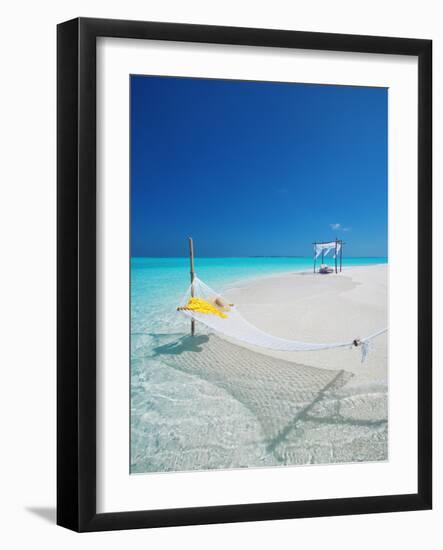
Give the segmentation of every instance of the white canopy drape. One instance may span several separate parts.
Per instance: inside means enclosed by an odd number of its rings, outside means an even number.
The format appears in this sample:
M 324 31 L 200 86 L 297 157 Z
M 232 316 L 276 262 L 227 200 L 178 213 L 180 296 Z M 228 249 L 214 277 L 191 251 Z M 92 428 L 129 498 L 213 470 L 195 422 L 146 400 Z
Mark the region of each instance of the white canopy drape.
M 333 257 L 335 258 L 339 252 L 341 248 L 341 241 L 333 241 L 326 243 L 315 243 L 314 248 L 314 254 L 316 260 L 324 251 L 324 256 L 326 256 L 332 251 L 334 252 Z

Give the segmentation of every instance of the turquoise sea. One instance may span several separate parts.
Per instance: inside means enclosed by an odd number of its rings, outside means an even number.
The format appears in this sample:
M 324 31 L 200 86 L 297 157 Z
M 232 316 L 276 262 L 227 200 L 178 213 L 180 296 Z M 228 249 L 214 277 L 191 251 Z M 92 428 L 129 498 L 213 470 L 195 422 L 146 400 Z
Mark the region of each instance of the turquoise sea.
M 191 370 L 187 369 L 187 354 L 180 354 L 185 366 L 177 367 L 177 350 L 185 339 L 189 339 L 189 320 L 175 311 L 190 284 L 189 259 L 185 257 L 167 258 L 152 258 L 133 257 L 131 261 L 131 472 L 136 473 L 279 464 L 274 453 L 270 453 L 263 441 L 262 429 L 249 408 L 242 405 L 243 397 L 236 395 L 239 386 L 229 389 L 217 382 L 218 368 L 213 371 L 214 378 L 208 379 L 210 366 L 218 363 L 222 352 L 227 357 L 231 351 L 225 349 L 217 351 L 217 345 L 199 347 L 206 337 L 200 328 L 193 342 L 196 346 L 194 355 L 196 363 Z M 197 276 L 220 293 L 249 279 L 287 272 L 312 271 L 312 257 L 237 257 L 233 258 L 195 258 L 195 268 Z M 344 258 L 342 267 L 387 263 L 387 257 Z M 231 358 L 234 363 L 238 362 L 242 352 L 238 349 Z M 297 389 L 299 383 L 295 380 L 291 388 Z M 295 463 L 291 457 L 285 463 Z M 243 441 L 238 443 L 238 433 Z M 320 457 L 319 461 L 328 460 Z
M 190 283 L 189 266 L 189 257 L 169 257 L 165 258 L 147 257 L 133 257 L 131 261 L 131 333 L 150 332 L 169 332 L 178 328 L 183 320 L 175 314 L 175 309 Z M 221 292 L 239 282 L 259 277 L 281 273 L 300 271 L 313 271 L 313 262 L 311 257 L 261 257 L 197 258 L 195 260 L 195 270 L 198 277 L 210 286 Z M 387 257 L 357 257 L 343 259 L 343 267 L 387 263 Z M 333 266 L 333 260 L 329 258 L 328 264 Z

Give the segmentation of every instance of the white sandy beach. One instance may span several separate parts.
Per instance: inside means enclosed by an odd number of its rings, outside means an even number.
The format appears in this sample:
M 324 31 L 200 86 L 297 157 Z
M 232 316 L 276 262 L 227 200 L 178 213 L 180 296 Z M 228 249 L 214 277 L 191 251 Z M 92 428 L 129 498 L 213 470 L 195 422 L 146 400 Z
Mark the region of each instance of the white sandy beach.
M 259 278 L 229 290 L 227 296 L 239 309 L 244 317 L 256 326 L 268 333 L 285 338 L 306 342 L 323 343 L 348 341 L 369 335 L 387 326 L 387 290 L 388 268 L 386 264 L 347 268 L 342 273 L 323 275 L 311 273 L 292 273 L 276 276 Z M 348 351 L 343 349 L 289 353 L 255 348 L 259 352 L 303 364 L 328 369 L 343 369 L 355 374 L 354 383 L 387 383 L 387 333 L 376 338 L 367 360 L 362 364 L 359 350 Z
M 248 347 L 209 333 L 199 324 L 196 336 L 160 338 L 153 342 L 154 356 L 140 359 L 141 380 L 134 381 L 133 409 L 138 411 L 134 417 L 132 440 L 133 472 L 167 471 L 386 460 L 387 456 L 387 334 L 374 339 L 374 348 L 362 364 L 359 348 L 287 353 Z M 348 268 L 339 274 L 290 273 L 251 280 L 229 289 L 225 294 L 251 323 L 275 336 L 315 343 L 341 342 L 365 336 L 387 326 L 387 264 Z

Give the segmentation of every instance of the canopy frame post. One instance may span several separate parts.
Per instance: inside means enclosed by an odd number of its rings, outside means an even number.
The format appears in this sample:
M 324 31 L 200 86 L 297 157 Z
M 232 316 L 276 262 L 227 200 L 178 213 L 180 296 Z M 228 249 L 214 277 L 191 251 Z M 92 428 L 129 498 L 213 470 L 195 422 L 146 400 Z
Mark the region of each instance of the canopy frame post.
M 342 259 L 343 245 L 344 245 L 343 241 L 340 241 L 341 244 L 340 249 L 340 274 L 342 271 Z
M 335 264 L 335 272 L 337 275 L 337 248 L 338 240 L 336 236 L 335 243 L 335 252 L 334 256 Z
M 314 265 L 313 272 L 316 273 L 316 261 L 317 257 L 316 244 L 318 243 L 314 242 L 313 245 L 314 243 Z
M 192 237 L 189 237 L 189 245 L 190 267 L 190 275 L 191 285 L 190 289 L 191 297 L 194 297 L 195 293 L 194 292 L 194 282 L 195 278 L 194 261 L 194 250 L 193 241 Z M 195 336 L 195 320 L 191 318 L 191 336 Z

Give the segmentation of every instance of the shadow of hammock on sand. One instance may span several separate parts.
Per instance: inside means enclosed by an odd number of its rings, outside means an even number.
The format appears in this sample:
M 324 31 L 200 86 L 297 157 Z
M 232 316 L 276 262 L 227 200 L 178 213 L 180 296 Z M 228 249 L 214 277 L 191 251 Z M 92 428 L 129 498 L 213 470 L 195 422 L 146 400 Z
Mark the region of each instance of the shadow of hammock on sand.
M 267 449 L 271 452 L 274 452 L 278 446 L 284 443 L 291 431 L 295 429 L 297 425 L 300 421 L 310 419 L 308 415 L 309 411 L 327 395 L 327 392 L 342 387 L 354 375 L 346 376 L 345 371 L 339 371 L 336 375 L 324 388 L 320 390 L 315 398 L 307 405 L 301 409 L 287 425 L 272 441 L 268 443 Z
M 201 335 L 191 336 L 187 335 L 181 337 L 174 341 L 158 346 L 153 349 L 153 356 L 166 355 L 180 355 L 181 353 L 188 352 L 193 353 L 198 352 L 198 353 L 203 351 L 203 345 L 209 342 L 209 335 Z
M 322 400 L 334 398 L 334 393 L 341 388 L 353 377 L 352 373 L 322 369 L 298 364 L 266 355 L 238 346 L 213 335 L 184 336 L 162 343 L 167 336 L 157 335 L 158 345 L 153 348 L 154 356 L 161 359 L 164 363 L 189 375 L 195 376 L 219 387 L 249 410 L 257 419 L 262 427 L 265 445 L 278 461 L 285 463 L 284 453 L 286 442 L 290 437 L 293 446 L 294 433 L 301 422 L 307 421 L 309 415 Z

